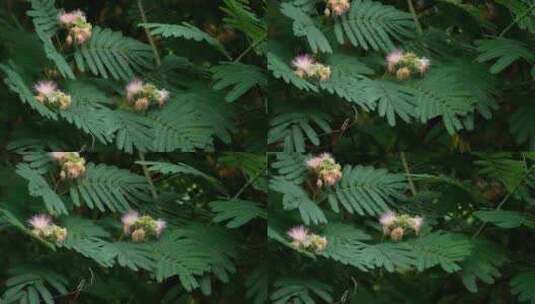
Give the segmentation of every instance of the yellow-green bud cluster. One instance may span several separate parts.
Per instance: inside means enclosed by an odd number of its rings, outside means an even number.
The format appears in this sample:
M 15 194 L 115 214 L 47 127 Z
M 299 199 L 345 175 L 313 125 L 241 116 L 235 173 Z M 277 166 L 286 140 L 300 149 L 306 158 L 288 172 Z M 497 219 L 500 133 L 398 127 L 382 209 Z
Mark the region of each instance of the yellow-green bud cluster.
M 85 164 L 86 162 L 84 158 L 80 156 L 78 152 L 52 152 L 51 155 L 59 164 L 61 168 L 60 175 L 60 179 L 67 179 L 72 180 L 77 178 L 85 173 L 86 169 Z
M 418 216 L 414 217 L 410 216 L 406 214 L 398 215 L 392 212 L 387 212 L 381 216 L 380 221 L 383 227 L 383 231 L 384 235 L 389 236 L 392 240 L 397 241 L 402 240 L 404 236 L 410 233 L 417 235 L 420 231 L 421 227 L 423 223 L 423 218 Z

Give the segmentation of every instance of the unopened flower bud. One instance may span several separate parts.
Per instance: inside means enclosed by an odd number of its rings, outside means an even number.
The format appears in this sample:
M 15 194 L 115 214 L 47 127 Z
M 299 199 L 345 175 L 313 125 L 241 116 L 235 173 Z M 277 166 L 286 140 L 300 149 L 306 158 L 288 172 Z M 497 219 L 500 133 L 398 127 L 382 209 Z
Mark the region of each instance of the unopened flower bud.
M 397 70 L 396 76 L 398 80 L 405 80 L 409 78 L 411 74 L 411 73 L 410 69 L 406 67 L 403 67 Z
M 404 229 L 402 227 L 398 227 L 392 230 L 390 235 L 392 240 L 397 241 L 401 240 L 403 237 L 404 233 Z
M 146 234 L 144 229 L 142 228 L 140 228 L 132 232 L 132 240 L 135 242 L 141 242 L 145 240 L 145 236 Z

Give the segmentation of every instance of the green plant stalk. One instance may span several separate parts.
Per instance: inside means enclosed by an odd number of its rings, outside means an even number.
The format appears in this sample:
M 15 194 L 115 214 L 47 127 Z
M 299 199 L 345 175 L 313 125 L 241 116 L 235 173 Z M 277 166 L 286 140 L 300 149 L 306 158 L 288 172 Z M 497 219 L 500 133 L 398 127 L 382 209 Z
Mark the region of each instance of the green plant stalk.
M 411 14 L 416 26 L 418 32 L 420 36 L 421 35 L 423 34 L 423 31 L 420 23 L 416 12 L 413 4 L 412 0 L 407 0 L 408 6 Z

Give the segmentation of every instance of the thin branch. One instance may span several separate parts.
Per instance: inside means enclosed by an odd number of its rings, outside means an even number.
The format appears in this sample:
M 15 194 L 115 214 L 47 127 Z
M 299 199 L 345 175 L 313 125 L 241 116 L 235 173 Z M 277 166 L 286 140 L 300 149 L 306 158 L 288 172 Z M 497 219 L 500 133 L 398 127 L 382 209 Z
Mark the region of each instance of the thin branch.
M 418 193 L 417 192 L 416 188 L 412 179 L 412 174 L 411 176 L 410 170 L 406 156 L 404 152 L 400 152 L 400 155 L 405 172 L 408 180 L 409 186 L 409 188 L 413 196 L 414 196 Z
M 512 195 L 512 194 L 516 192 L 520 186 L 524 183 L 526 179 L 531 173 L 531 172 L 535 167 L 535 166 L 531 166 L 530 168 L 525 174 L 522 178 L 520 182 L 505 196 L 495 209 L 496 211 L 501 209 L 503 206 L 509 199 Z M 486 226 L 487 222 L 483 222 L 473 236 L 472 239 L 478 237 Z
M 420 23 L 416 12 L 413 4 L 412 0 L 407 0 L 408 6 L 411 14 L 416 26 L 419 35 L 422 35 L 423 33 L 422 27 Z
M 145 176 L 149 185 L 150 189 L 153 199 L 158 200 L 158 195 L 153 182 L 149 171 L 146 165 L 142 164 L 142 169 Z M 154 54 L 157 66 L 161 66 L 161 59 L 157 48 L 153 38 L 148 28 L 144 28 L 146 34 Z M 147 19 L 146 14 L 143 7 L 142 0 L 138 0 L 137 3 L 140 15 L 143 23 L 148 23 Z M 139 150 L 139 157 L 141 161 L 145 161 L 145 157 L 143 152 Z
M 143 172 L 147 181 L 149 185 L 149 188 L 151 192 L 151 194 L 154 200 L 159 200 L 158 195 L 151 176 L 147 166 L 145 164 L 141 164 Z M 140 160 L 144 162 L 145 160 L 144 153 L 140 151 L 138 152 Z
M 240 188 L 238 192 L 234 195 L 232 199 L 237 199 L 243 192 L 245 190 L 257 179 L 266 171 L 264 171 L 267 167 L 267 165 L 266 165 L 254 176 L 245 184 Z
M 153 38 L 150 33 L 149 29 L 148 28 L 144 28 L 144 30 L 147 36 L 149 43 L 150 44 L 154 54 L 157 66 L 161 66 L 161 59 L 157 48 Z M 148 23 L 147 19 L 146 14 L 143 7 L 142 0 L 138 0 L 137 3 L 140 15 L 143 22 L 144 23 Z
M 515 24 L 528 15 L 531 11 L 531 10 L 535 8 L 535 3 L 533 3 L 527 10 L 515 18 L 512 23 L 507 26 L 500 34 L 498 37 L 503 37 Z
M 267 34 L 266 33 L 263 37 L 253 43 L 236 58 L 233 62 L 236 63 L 238 62 L 246 55 L 258 45 L 262 42 L 267 38 Z

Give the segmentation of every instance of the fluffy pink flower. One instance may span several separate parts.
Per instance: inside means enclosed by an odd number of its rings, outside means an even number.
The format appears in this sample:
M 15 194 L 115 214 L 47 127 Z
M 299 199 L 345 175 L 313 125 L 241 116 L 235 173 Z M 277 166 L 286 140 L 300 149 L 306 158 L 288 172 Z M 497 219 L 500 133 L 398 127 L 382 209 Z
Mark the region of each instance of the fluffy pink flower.
M 68 152 L 50 152 L 49 154 L 54 160 L 58 161 L 62 159 L 66 156 Z
M 417 234 L 420 230 L 423 223 L 423 218 L 419 216 L 415 216 L 417 217 L 412 218 L 413 229 L 414 229 Z
M 142 90 L 143 90 L 143 82 L 139 79 L 135 78 L 127 84 L 126 88 L 127 94 L 127 99 L 130 100 L 132 99 L 134 95 L 138 93 Z
M 306 161 L 307 166 L 311 169 L 315 169 L 319 167 L 322 161 L 323 160 L 319 157 L 315 157 Z
M 323 179 L 325 183 L 329 186 L 334 186 L 342 177 L 342 175 L 340 171 L 333 171 L 335 170 L 328 172 L 323 175 Z
M 323 153 L 318 156 L 312 158 L 306 161 L 307 166 L 311 169 L 316 169 L 320 166 L 323 161 L 328 160 L 333 160 L 332 156 L 328 153 Z
M 384 226 L 388 226 L 392 224 L 396 219 L 396 214 L 390 211 L 389 211 L 380 216 L 379 222 Z
M 336 16 L 340 16 L 350 9 L 350 4 L 349 0 L 328 0 L 327 5 L 332 11 Z
M 69 13 L 62 11 L 59 16 L 59 20 L 61 23 L 65 25 L 69 25 L 75 22 L 78 17 L 78 15 L 73 12 L 67 12 Z
M 159 96 L 157 101 L 160 106 L 164 106 L 162 105 L 169 99 L 170 93 L 170 92 L 165 89 L 162 89 L 157 91 L 158 95 Z
M 134 104 L 134 109 L 138 111 L 142 111 L 146 110 L 149 106 L 150 104 L 148 98 L 140 98 L 136 100 Z
M 418 68 L 421 74 L 423 74 L 429 69 L 430 63 L 431 65 L 430 59 L 429 59 L 425 57 L 421 57 L 423 58 L 419 59 L 419 64 Z
M 34 86 L 34 90 L 39 94 L 47 96 L 54 92 L 57 88 L 57 84 L 55 82 L 51 81 L 40 81 Z
M 307 239 L 309 232 L 304 226 L 301 225 L 299 226 L 294 227 L 288 231 L 288 236 L 294 240 L 294 241 L 303 242 Z
M 163 220 L 161 219 L 157 219 L 155 223 L 156 223 L 156 229 L 155 231 L 157 236 L 161 236 L 160 235 L 165 228 L 167 227 L 167 223 Z
M 292 64 L 297 71 L 298 72 L 303 74 L 309 74 L 313 66 L 314 62 L 314 61 L 313 57 L 308 54 L 301 54 L 303 55 L 299 55 L 293 59 Z
M 41 230 L 41 231 L 46 229 L 52 224 L 52 220 L 50 216 L 45 214 L 39 214 L 34 216 L 28 220 L 28 222 L 34 229 Z
M 388 67 L 388 68 L 392 72 L 395 67 L 401 60 L 403 57 L 403 53 L 399 50 L 396 49 L 387 55 L 386 59 Z
M 122 216 L 121 220 L 122 222 L 126 229 L 124 230 L 128 230 L 139 218 L 139 214 L 137 211 L 131 210 Z

